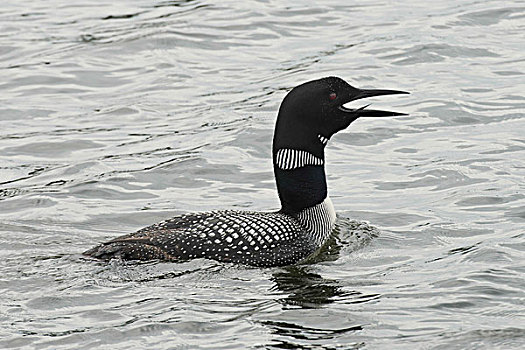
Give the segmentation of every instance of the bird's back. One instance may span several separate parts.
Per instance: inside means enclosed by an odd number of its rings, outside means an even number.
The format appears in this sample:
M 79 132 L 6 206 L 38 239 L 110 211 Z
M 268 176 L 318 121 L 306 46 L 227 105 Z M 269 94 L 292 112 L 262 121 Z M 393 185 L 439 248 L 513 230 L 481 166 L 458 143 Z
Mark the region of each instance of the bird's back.
M 196 213 L 177 216 L 154 225 L 146 227 L 134 233 L 119 237 L 89 250 L 84 254 L 101 259 L 121 258 L 127 260 L 148 260 L 155 259 L 171 261 L 180 261 L 198 258 L 204 258 L 255 266 L 277 266 L 293 264 L 306 258 L 317 250 L 320 242 L 312 235 L 311 228 L 297 217 L 278 212 L 222 211 L 212 211 L 213 212 Z

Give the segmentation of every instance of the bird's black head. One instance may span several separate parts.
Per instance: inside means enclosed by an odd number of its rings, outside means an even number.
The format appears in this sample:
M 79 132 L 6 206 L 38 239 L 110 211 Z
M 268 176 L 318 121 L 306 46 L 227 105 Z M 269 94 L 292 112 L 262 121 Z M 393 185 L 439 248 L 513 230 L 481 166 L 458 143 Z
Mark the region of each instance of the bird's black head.
M 407 92 L 392 90 L 358 89 L 350 85 L 339 77 L 327 77 L 321 79 L 310 81 L 296 87 L 287 94 L 280 107 L 274 137 L 274 152 L 282 148 L 289 148 L 306 150 L 321 158 L 324 146 L 319 140 L 319 135 L 328 139 L 334 134 L 348 127 L 352 122 L 361 117 L 376 117 L 404 115 L 403 113 L 366 109 L 367 105 L 357 109 L 351 109 L 343 106 L 348 102 L 363 98 L 382 95 L 397 94 L 407 94 Z

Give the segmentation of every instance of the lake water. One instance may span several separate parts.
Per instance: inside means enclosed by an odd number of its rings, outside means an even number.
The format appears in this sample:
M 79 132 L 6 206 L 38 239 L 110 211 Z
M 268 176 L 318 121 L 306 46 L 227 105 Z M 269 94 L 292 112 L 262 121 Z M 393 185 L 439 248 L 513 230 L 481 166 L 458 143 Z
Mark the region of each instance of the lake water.
M 23 2 L 7 0 L 0 8 L 0 348 L 55 349 L 482 349 L 522 349 L 525 345 L 525 4 L 521 1 L 435 1 L 431 2 L 331 1 L 143 1 L 113 2 L 52 0 Z M 333 138 L 327 148 L 328 187 L 339 217 L 337 238 L 319 259 L 309 264 L 285 268 L 256 269 L 200 260 L 181 263 L 103 263 L 84 259 L 80 253 L 96 244 L 180 213 L 218 209 L 278 210 L 270 153 L 276 110 L 287 91 L 302 82 L 329 75 L 338 75 L 357 87 L 407 90 L 411 95 L 370 99 L 374 107 L 410 113 L 407 117 L 360 120 Z

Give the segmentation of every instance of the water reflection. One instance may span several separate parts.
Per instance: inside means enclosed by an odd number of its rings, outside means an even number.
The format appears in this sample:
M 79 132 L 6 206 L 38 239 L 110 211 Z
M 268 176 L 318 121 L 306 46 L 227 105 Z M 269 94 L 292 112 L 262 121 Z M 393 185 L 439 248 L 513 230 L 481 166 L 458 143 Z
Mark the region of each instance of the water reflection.
M 286 293 L 286 297 L 277 300 L 285 306 L 299 306 L 305 308 L 317 308 L 333 302 L 335 297 L 340 296 L 344 294 L 337 280 L 324 278 L 316 273 L 310 272 L 311 266 L 294 266 L 284 268 L 272 275 L 272 281 L 276 284 L 272 289 Z
M 310 342 L 328 340 L 336 338 L 342 334 L 359 331 L 363 329 L 361 325 L 338 329 L 322 329 L 306 327 L 290 322 L 281 322 L 267 321 L 261 323 L 270 328 L 276 337 L 271 343 L 267 345 L 267 349 L 311 349 L 313 348 Z M 357 349 L 362 347 L 363 343 L 359 343 L 355 344 L 346 344 L 346 349 Z M 315 349 L 334 349 L 334 347 L 330 345 L 324 346 L 316 343 Z M 301 341 L 307 340 L 309 344 L 301 344 Z
M 270 317 L 259 322 L 273 335 L 270 341 L 265 347 L 269 349 L 311 349 L 314 343 L 316 349 L 333 349 L 333 339 L 339 339 L 345 344 L 346 348 L 359 348 L 363 343 L 349 344 L 348 340 L 355 332 L 363 330 L 364 325 L 363 320 L 351 314 L 352 308 L 342 304 L 357 302 L 364 297 L 362 293 L 355 291 L 347 291 L 342 283 L 335 279 L 325 278 L 313 271 L 317 265 L 302 265 L 283 268 L 273 274 L 271 279 L 275 284 L 273 288 L 286 296 L 275 300 L 283 306 L 283 310 L 279 315 Z M 324 309 L 331 304 L 336 304 L 330 309 L 339 310 L 338 303 L 344 306 L 332 316 L 340 313 L 338 322 L 333 322 L 326 317 Z M 309 309 L 308 318 L 304 317 L 304 309 Z

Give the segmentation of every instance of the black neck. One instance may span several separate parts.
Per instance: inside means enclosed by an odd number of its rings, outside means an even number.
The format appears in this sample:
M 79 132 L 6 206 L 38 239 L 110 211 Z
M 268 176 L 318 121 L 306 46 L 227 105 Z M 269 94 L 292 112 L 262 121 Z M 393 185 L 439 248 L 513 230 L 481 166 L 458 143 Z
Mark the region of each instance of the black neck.
M 274 171 L 278 192 L 282 207 L 281 211 L 290 214 L 294 214 L 299 212 L 306 208 L 314 206 L 324 201 L 327 196 L 327 189 L 324 166 L 314 166 L 310 165 L 291 170 L 283 170 L 276 166 L 274 158 Z
M 293 130 L 289 130 L 288 133 L 283 132 L 278 123 L 274 136 L 273 145 L 273 159 L 274 171 L 278 192 L 282 207 L 281 211 L 291 214 L 297 213 L 305 209 L 320 204 L 327 196 L 327 187 L 324 166 L 324 152 L 325 142 L 323 143 L 317 134 L 309 134 L 305 132 L 301 133 L 300 126 Z M 302 156 L 307 152 L 305 163 L 310 163 L 305 165 L 293 161 L 288 163 L 282 159 L 294 159 L 301 158 L 298 154 Z M 286 152 L 283 157 L 278 157 L 279 152 Z M 290 152 L 295 152 L 294 156 L 290 156 Z

